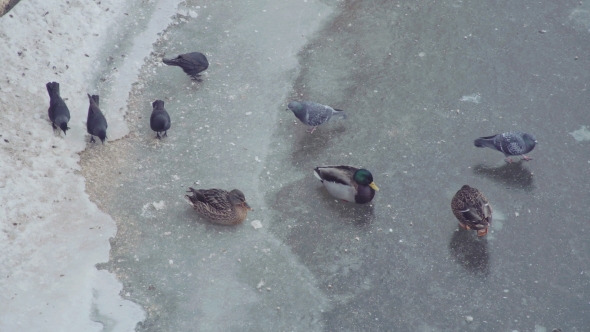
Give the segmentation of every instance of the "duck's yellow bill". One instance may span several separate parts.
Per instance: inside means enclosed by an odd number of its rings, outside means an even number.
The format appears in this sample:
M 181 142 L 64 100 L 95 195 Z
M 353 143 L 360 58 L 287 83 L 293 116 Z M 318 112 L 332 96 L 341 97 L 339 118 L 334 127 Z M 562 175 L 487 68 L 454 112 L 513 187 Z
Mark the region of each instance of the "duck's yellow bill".
M 379 189 L 377 185 L 373 182 L 372 181 L 369 185 L 370 187 L 376 191 L 379 191 Z

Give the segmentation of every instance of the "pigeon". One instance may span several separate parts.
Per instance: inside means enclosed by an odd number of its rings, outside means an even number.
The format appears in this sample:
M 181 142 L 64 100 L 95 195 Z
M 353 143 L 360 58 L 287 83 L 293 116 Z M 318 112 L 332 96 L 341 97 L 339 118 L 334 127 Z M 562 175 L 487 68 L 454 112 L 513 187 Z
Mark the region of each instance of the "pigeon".
M 459 222 L 459 226 L 468 230 L 477 230 L 477 235 L 481 237 L 487 234 L 492 222 L 492 208 L 485 196 L 477 189 L 464 184 L 452 199 L 451 206 L 453 213 Z
M 209 65 L 208 61 L 205 55 L 199 52 L 191 52 L 193 53 L 182 54 L 177 56 L 176 58 L 170 59 L 163 58 L 163 62 L 168 65 L 173 66 L 178 66 L 182 68 L 184 72 L 188 75 L 194 80 L 201 81 L 199 73 L 207 69 Z
M 312 127 L 307 132 L 313 133 L 317 126 L 329 121 L 334 116 L 344 119 L 347 117 L 345 112 L 341 110 L 332 108 L 332 107 L 313 102 L 307 101 L 297 102 L 299 101 L 291 101 L 288 105 L 288 110 L 291 110 L 298 119 L 305 124 L 306 124 Z
M 67 124 L 70 119 L 70 113 L 68 108 L 63 99 L 61 98 L 59 88 L 59 83 L 55 82 L 48 82 L 46 85 L 50 98 L 50 105 L 48 111 L 49 118 L 52 123 L 53 129 L 61 128 L 65 135 L 67 130 L 70 129 Z
M 161 139 L 160 132 L 164 132 L 163 137 L 167 137 L 167 131 L 171 125 L 170 117 L 168 113 L 164 107 L 164 101 L 160 100 L 157 100 L 152 103 L 153 107 L 153 111 L 150 118 L 150 125 L 151 129 L 157 133 L 156 138 Z
M 94 136 L 98 136 L 104 145 L 104 143 L 106 136 L 106 130 L 108 126 L 106 119 L 99 107 L 99 95 L 92 95 L 92 96 L 88 94 L 89 102 L 90 103 L 88 112 L 87 123 L 87 131 L 91 136 L 91 143 L 95 142 Z
M 481 148 L 488 147 L 503 152 L 506 157 L 505 161 L 510 164 L 513 160 L 509 156 L 522 155 L 522 159 L 528 161 L 533 159 L 525 155 L 526 154 L 533 150 L 537 142 L 534 135 L 516 131 L 518 132 L 511 132 L 485 137 L 480 137 L 474 141 L 474 145 Z

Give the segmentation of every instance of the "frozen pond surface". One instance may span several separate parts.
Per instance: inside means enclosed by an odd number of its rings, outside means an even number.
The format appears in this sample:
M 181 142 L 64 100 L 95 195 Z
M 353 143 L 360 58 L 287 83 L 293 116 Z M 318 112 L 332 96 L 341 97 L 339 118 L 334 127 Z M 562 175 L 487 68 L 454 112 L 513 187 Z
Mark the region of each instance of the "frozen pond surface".
M 568 1 L 559 4 L 524 1 L 512 3 L 464 1 L 185 1 L 137 2 L 128 15 L 139 24 L 111 37 L 120 41 L 100 52 L 101 58 L 113 57 L 113 63 L 99 65 L 88 89 L 104 94 L 105 105 L 125 112 L 129 134 L 121 123 L 108 144 L 88 146 L 80 161 L 89 198 L 116 221 L 117 235 L 111 240 L 110 261 L 98 265 L 100 273 L 111 271 L 123 285 L 121 296 L 142 306 L 146 317 L 137 327 L 138 331 L 547 331 L 586 331 L 590 325 L 590 234 L 587 226 L 590 160 L 588 133 L 590 26 L 590 4 Z M 182 197 L 188 187 L 241 189 L 254 209 L 242 225 L 231 227 L 216 226 L 198 217 Z M 326 164 L 348 164 L 369 168 L 381 190 L 370 205 L 360 206 L 335 201 L 312 175 L 313 167 Z M 483 239 L 459 229 L 450 208 L 451 197 L 465 183 L 482 190 L 494 208 L 493 230 Z M 517 129 L 535 134 L 539 142 L 527 163 L 504 164 L 502 153 L 473 147 L 473 138 Z M 312 100 L 348 111 L 348 120 L 326 124 L 310 135 L 285 106 L 292 99 Z M 160 58 L 198 50 L 206 54 L 211 64 L 200 83 L 191 81 L 179 68 L 163 66 Z M 152 100 L 162 99 L 173 120 L 167 138 L 159 141 L 148 127 Z M 109 326 L 109 318 L 97 313 L 92 320 Z M 250 226 L 255 219 L 261 221 L 261 229 Z M 136 322 L 142 316 L 133 311 Z

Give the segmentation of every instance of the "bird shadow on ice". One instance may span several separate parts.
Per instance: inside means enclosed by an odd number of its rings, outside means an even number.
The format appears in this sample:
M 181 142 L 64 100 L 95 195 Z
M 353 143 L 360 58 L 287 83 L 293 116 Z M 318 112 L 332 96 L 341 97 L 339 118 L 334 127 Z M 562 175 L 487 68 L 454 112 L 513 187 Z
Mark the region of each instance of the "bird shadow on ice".
M 332 140 L 336 139 L 340 136 L 345 133 L 346 129 L 344 126 L 338 126 L 333 128 L 319 128 L 311 134 L 304 131 L 298 140 L 298 141 L 293 144 L 293 151 L 291 154 L 291 159 L 293 164 L 297 164 L 302 160 L 314 159 L 319 160 L 326 159 L 321 157 L 322 154 L 327 154 L 326 149 L 333 145 Z
M 268 207 L 275 213 L 279 215 L 282 220 L 291 218 L 296 220 L 317 221 L 324 223 L 350 224 L 362 228 L 370 226 L 375 218 L 374 208 L 372 203 L 362 205 L 338 200 L 329 194 L 326 189 L 322 186 L 320 181 L 310 177 L 295 181 L 285 185 L 277 191 L 267 196 Z M 296 202 L 296 204 L 288 204 L 288 202 Z
M 454 233 L 449 244 L 449 250 L 457 262 L 467 270 L 472 273 L 487 276 L 489 275 L 489 252 L 486 237 L 477 237 L 476 232 L 459 228 L 459 230 L 454 232 Z
M 519 162 L 507 163 L 501 166 L 494 166 L 483 164 L 478 164 L 473 167 L 473 173 L 476 175 L 482 175 L 494 181 L 512 188 L 517 188 L 529 191 L 534 188 L 534 183 L 533 176 L 530 170 L 527 169 L 522 161 Z
M 249 212 L 248 217 L 243 223 L 236 225 L 230 225 L 218 224 L 211 222 L 206 219 L 202 217 L 193 209 L 187 204 L 183 213 L 182 212 L 183 221 L 183 225 L 180 226 L 189 229 L 194 228 L 200 226 L 205 226 L 205 233 L 209 234 L 209 232 L 224 232 L 233 233 L 238 232 L 242 225 L 247 223 L 249 224 L 248 220 L 252 220 L 257 219 L 251 217 Z
M 322 201 L 322 205 L 327 207 L 327 209 L 335 215 L 339 219 L 350 223 L 360 228 L 366 227 L 371 225 L 375 218 L 373 203 L 361 204 L 357 204 L 336 199 L 330 195 L 324 187 L 320 185 L 316 190 Z

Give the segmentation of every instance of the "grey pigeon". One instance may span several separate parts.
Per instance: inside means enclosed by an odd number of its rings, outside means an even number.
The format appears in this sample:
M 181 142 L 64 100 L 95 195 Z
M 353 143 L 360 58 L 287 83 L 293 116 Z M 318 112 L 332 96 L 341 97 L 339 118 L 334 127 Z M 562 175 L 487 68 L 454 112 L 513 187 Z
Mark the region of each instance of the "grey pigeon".
M 307 130 L 311 133 L 315 132 L 316 127 L 330 120 L 334 116 L 344 119 L 347 117 L 344 111 L 332 108 L 332 107 L 313 102 L 307 101 L 297 102 L 299 101 L 293 101 L 288 104 L 288 107 L 300 121 L 312 127 L 312 128 Z
M 61 98 L 59 88 L 59 83 L 55 82 L 47 82 L 46 87 L 50 97 L 50 105 L 48 111 L 49 118 L 52 123 L 53 129 L 61 128 L 65 135 L 68 129 L 67 124 L 70 119 L 70 113 L 68 108 L 63 99 Z
M 106 130 L 108 126 L 106 119 L 99 107 L 99 95 L 92 95 L 92 96 L 88 94 L 89 102 L 90 103 L 88 112 L 87 123 L 87 131 L 91 136 L 91 143 L 95 142 L 94 136 L 98 136 L 104 145 L 106 137 Z
M 195 80 L 200 81 L 199 77 L 200 77 L 199 73 L 207 69 L 209 65 L 208 61 L 205 55 L 199 52 L 191 52 L 193 53 L 182 54 L 177 56 L 176 58 L 170 59 L 163 58 L 163 62 L 168 65 L 181 67 L 185 73 Z
M 167 137 L 167 131 L 171 125 L 170 117 L 168 113 L 164 107 L 164 101 L 160 100 L 157 100 L 152 103 L 153 107 L 153 111 L 150 118 L 150 125 L 151 129 L 157 133 L 156 138 L 160 139 L 160 132 L 164 132 L 163 137 Z
M 488 147 L 502 152 L 506 157 L 505 161 L 511 164 L 512 160 L 509 156 L 522 155 L 522 159 L 528 161 L 533 159 L 525 155 L 526 154 L 533 150 L 537 142 L 534 135 L 516 131 L 518 132 L 511 132 L 485 137 L 480 137 L 473 142 L 476 147 Z

